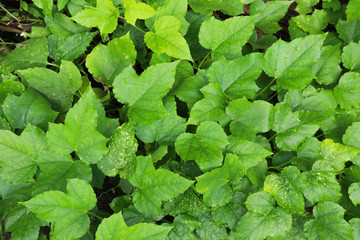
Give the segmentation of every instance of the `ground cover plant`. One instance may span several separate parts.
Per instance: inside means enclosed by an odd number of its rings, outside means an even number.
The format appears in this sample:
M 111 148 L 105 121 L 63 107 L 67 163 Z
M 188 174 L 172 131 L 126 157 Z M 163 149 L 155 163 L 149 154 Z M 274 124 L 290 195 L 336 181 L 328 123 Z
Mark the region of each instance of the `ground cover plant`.
M 360 0 L 306 0 L 284 1 L 240 0 L 21 0 L 0 3 L 1 54 L 0 61 L 0 192 L 1 239 L 105 239 L 147 240 L 174 239 L 182 240 L 251 239 L 324 239 L 341 240 L 360 239 L 360 80 Z

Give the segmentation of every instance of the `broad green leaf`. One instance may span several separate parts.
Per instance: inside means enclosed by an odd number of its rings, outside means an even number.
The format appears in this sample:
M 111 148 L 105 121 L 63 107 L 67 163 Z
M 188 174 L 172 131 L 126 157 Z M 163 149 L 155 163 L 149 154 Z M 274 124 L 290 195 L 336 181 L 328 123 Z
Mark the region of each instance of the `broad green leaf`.
M 222 150 L 228 143 L 227 137 L 223 130 L 221 126 L 214 122 L 206 121 L 199 124 L 197 129 L 196 134 L 186 133 L 183 134 L 178 137 L 175 143 L 175 147 L 176 151 L 184 161 L 195 160 L 203 172 L 210 171 L 210 170 L 221 166 L 223 161 L 223 157 Z
M 185 240 L 183 239 L 190 240 L 196 240 L 196 238 L 193 233 L 193 231 L 197 228 L 201 226 L 201 223 L 194 217 L 187 215 L 180 215 L 175 218 L 173 222 L 173 226 L 174 226 L 166 238 L 166 239 L 171 240 Z
M 192 9 L 196 12 L 202 13 L 203 14 L 208 10 L 215 11 L 219 10 L 226 14 L 234 16 L 243 13 L 243 1 L 239 0 L 189 0 L 189 4 Z
M 41 128 L 44 130 L 46 130 L 48 126 L 48 122 L 53 122 L 59 114 L 51 109 L 51 104 L 39 93 L 31 88 L 27 88 L 23 94 L 19 97 L 14 95 L 8 95 L 4 102 L 2 106 L 5 116 L 9 122 L 12 128 L 16 128 L 21 129 L 25 128 L 27 124 L 30 124 Z
M 296 11 L 303 15 L 306 14 L 310 13 L 313 9 L 313 5 L 314 6 L 320 1 L 318 0 L 295 0 L 296 3 L 297 1 Z
M 319 129 L 319 125 L 316 120 L 320 117 L 316 115 L 313 116 L 301 111 L 296 112 L 292 112 L 290 106 L 286 103 L 278 103 L 273 109 L 270 118 L 270 125 L 271 129 L 277 133 L 275 140 L 277 146 L 281 149 L 287 151 L 292 151 L 297 149 L 306 138 L 313 136 L 315 132 Z
M 358 20 L 360 20 L 360 11 L 359 13 L 360 5 L 360 1 L 358 0 L 350 0 L 347 5 L 346 9 L 346 13 L 347 21 Z
M 360 71 L 360 56 L 359 58 L 360 50 L 360 44 L 358 43 L 351 42 L 343 48 L 343 52 L 341 58 L 342 56 L 342 61 L 344 66 L 351 71 Z
M 259 144 L 252 141 L 249 141 L 241 138 L 235 137 L 230 137 L 229 140 L 230 144 L 226 147 L 226 152 L 235 154 L 239 157 L 241 162 L 242 162 L 243 171 L 245 172 L 249 169 L 257 165 L 261 162 L 267 157 L 271 155 L 272 153 Z
M 305 179 L 305 178 L 296 167 L 291 166 L 283 169 L 280 175 L 274 174 L 268 175 L 265 180 L 264 186 L 264 190 L 268 192 L 274 196 L 278 204 L 285 209 L 292 213 L 302 214 L 305 208 L 304 199 L 301 192 Z
M 69 111 L 66 116 L 65 124 L 58 124 L 50 123 L 48 132 L 47 133 L 47 140 L 50 146 L 57 152 L 64 154 L 71 154 L 74 150 L 79 157 L 80 160 L 88 164 L 91 163 L 95 163 L 99 162 L 108 150 L 106 146 L 107 139 L 97 131 L 96 131 L 98 119 L 98 114 L 91 99 L 86 95 L 91 94 L 91 90 L 88 90 L 83 96 Z
M 201 223 L 201 226 L 195 230 L 197 235 L 202 239 L 229 239 L 229 237 L 225 228 L 217 225 L 213 220 L 210 214 L 211 213 L 204 213 L 204 214 L 198 217 L 197 217 Z
M 167 170 L 161 169 L 155 170 L 152 160 L 150 156 L 144 157 L 139 155 L 136 160 L 136 167 L 132 175 L 129 179 L 130 183 L 137 187 L 134 193 L 133 202 L 137 210 L 147 215 L 161 214 L 161 206 L 162 202 L 178 196 L 191 186 L 193 182 Z
M 292 1 L 270 1 L 265 3 L 261 0 L 255 0 L 250 6 L 250 14 L 253 15 L 259 14 L 260 15 L 257 19 L 256 23 L 256 27 L 257 27 L 266 33 L 271 34 L 275 33 L 281 29 L 280 25 L 278 23 L 279 20 L 285 16 Z
M 254 98 L 256 93 L 259 89 L 255 82 L 255 81 L 260 75 L 262 71 L 263 63 L 263 55 L 260 53 L 252 53 L 240 58 L 230 61 L 223 59 L 217 61 L 211 65 L 207 72 L 207 76 L 210 82 L 218 82 L 222 88 L 226 95 L 233 99 L 236 99 L 244 96 L 250 99 Z
M 41 172 L 34 185 L 33 190 L 33 195 L 37 195 L 46 191 L 53 190 L 66 191 L 67 180 L 72 178 L 76 178 L 85 180 L 86 182 L 90 182 L 92 178 L 92 171 L 90 166 L 80 161 L 73 161 L 69 155 L 58 154 L 51 151 L 46 151 L 38 158 L 38 165 L 41 171 Z
M 175 69 L 178 62 L 171 63 L 166 63 L 154 65 L 149 67 L 139 76 L 136 73 L 134 69 L 130 66 L 124 69 L 115 79 L 113 84 L 115 97 L 122 103 L 129 104 L 128 116 L 130 121 L 141 125 L 149 125 L 162 118 L 168 114 L 163 104 L 162 99 L 171 88 L 174 82 Z
M 89 27 L 95 27 L 99 28 L 101 34 L 108 34 L 113 32 L 116 28 L 118 24 L 118 19 L 120 15 L 119 11 L 113 4 L 112 0 L 96 0 L 96 8 L 87 8 L 81 11 L 71 18 L 73 20 L 84 26 Z
M 242 98 L 230 102 L 226 110 L 227 115 L 232 121 L 230 125 L 230 130 L 233 135 L 250 140 L 254 139 L 256 134 L 259 133 L 266 132 L 270 130 L 269 122 L 270 114 L 272 110 L 273 106 L 269 103 L 264 101 L 259 101 L 249 102 L 246 98 Z
M 97 45 L 92 51 L 91 53 L 87 55 L 86 62 L 86 66 L 91 74 L 110 86 L 113 82 L 116 76 L 118 76 L 126 67 L 134 65 L 137 54 L 136 53 L 135 47 L 128 34 L 120 38 L 116 38 L 110 41 L 106 46 L 101 44 Z
M 320 57 L 320 49 L 326 36 L 324 35 L 312 35 L 302 38 L 298 38 L 290 42 L 285 42 L 280 39 L 267 50 L 264 56 L 265 61 L 264 70 L 269 77 L 273 77 L 277 80 L 277 84 L 281 87 L 288 90 L 293 90 L 302 88 L 309 84 L 314 77 L 315 79 L 315 74 L 313 73 L 312 68 Z
M 71 106 L 73 101 L 73 96 L 77 90 L 81 87 L 82 82 L 80 73 L 78 69 L 74 63 L 63 60 L 58 73 L 49 69 L 45 68 L 32 68 L 18 71 L 18 73 L 24 76 L 27 82 L 32 87 L 41 93 L 43 93 L 46 97 L 52 104 L 53 109 L 59 111 L 64 112 L 68 110 Z
M 41 154 L 41 152 L 47 148 L 44 132 L 40 129 L 34 126 L 29 125 L 22 133 L 19 137 L 10 131 L 6 130 L 0 130 L 0 151 L 1 155 L 0 160 L 1 165 L 0 172 L 0 177 L 5 181 L 13 184 L 17 184 L 22 183 L 32 178 L 36 172 L 38 159 Z
M 292 225 L 290 231 L 286 234 L 281 237 L 273 238 L 269 238 L 269 240 L 306 240 L 307 238 L 305 236 L 303 228 L 306 221 L 312 219 L 312 216 L 308 215 L 303 216 L 301 215 L 292 215 Z
M 244 239 L 265 239 L 268 237 L 279 237 L 283 235 L 290 230 L 292 221 L 291 216 L 288 212 L 283 209 L 279 207 L 275 207 L 275 200 L 272 195 L 266 192 L 258 192 L 250 195 L 247 199 L 245 203 L 247 207 L 248 211 L 241 219 L 239 222 L 235 232 L 235 238 L 239 240 Z
M 339 35 L 339 37 L 347 43 L 354 42 L 358 42 L 360 39 L 360 20 L 357 19 L 347 22 L 340 19 L 339 20 L 336 25 L 336 29 Z
M 360 132 L 360 122 L 354 122 L 352 125 L 347 128 L 345 133 L 342 138 L 342 140 L 344 143 L 344 144 L 355 147 L 359 149 L 360 149 L 360 140 L 359 136 Z
M 65 15 L 60 13 L 53 14 L 53 18 L 45 17 L 45 21 L 46 25 L 52 33 L 56 35 L 62 39 L 65 39 L 75 34 L 80 33 L 89 32 L 90 29 L 74 22 L 70 20 L 68 16 Z
M 189 26 L 185 36 L 184 36 L 187 41 L 189 45 L 195 46 L 199 46 L 198 40 L 199 40 L 198 36 L 201 25 L 204 21 L 209 20 L 212 16 L 212 12 L 208 11 L 203 14 L 196 13 L 192 11 L 187 11 L 186 15 L 185 17 L 187 22 L 191 24 Z M 196 49 L 194 48 L 191 50 L 193 51 Z
M 0 58 L 0 73 L 9 73 L 15 71 L 13 70 L 18 70 L 36 67 L 41 67 L 45 66 L 47 62 L 48 53 L 47 38 L 36 38 L 34 39 L 30 39 L 25 46 L 16 48 L 4 57 Z
M 360 219 L 358 218 L 352 218 L 349 222 L 350 225 L 353 231 L 353 235 L 354 239 L 358 239 L 360 236 Z
M 49 56 L 56 61 L 65 60 L 71 61 L 75 59 L 85 52 L 96 33 L 85 32 L 83 33 L 79 33 L 72 35 L 66 39 L 62 39 L 55 35 L 49 35 L 48 40 Z
M 359 204 L 360 202 L 360 184 L 358 183 L 352 183 L 349 188 L 348 191 L 349 192 L 349 196 L 351 200 L 355 206 Z
M 52 13 L 53 3 L 54 5 L 53 0 L 33 0 L 33 3 L 39 8 L 43 10 L 45 15 L 52 17 Z
M 2 103 L 9 94 L 19 96 L 24 92 L 25 88 L 25 86 L 20 82 L 16 80 L 18 79 L 12 79 L 10 76 L 9 78 L 5 77 L 4 76 L 2 80 L 0 76 L 0 100 Z
M 66 5 L 69 1 L 70 0 L 59 0 L 57 1 L 58 11 L 61 11 Z
M 201 26 L 199 34 L 199 41 L 202 46 L 208 49 L 212 49 L 212 55 L 214 58 L 218 58 L 221 56 L 225 56 L 228 60 L 232 60 L 238 58 L 242 55 L 242 48 L 252 35 L 255 26 L 255 22 L 256 18 L 247 16 L 242 16 L 240 17 L 235 17 L 227 19 L 223 21 L 217 20 L 216 18 L 212 18 L 204 22 Z
M 323 158 L 321 154 L 321 143 L 318 139 L 314 137 L 310 137 L 299 147 L 297 151 L 297 155 L 298 157 L 292 161 L 299 169 L 303 171 L 307 171 L 311 170 L 313 164 L 318 160 L 323 159 Z
M 187 124 L 199 125 L 198 124 L 205 121 L 212 121 L 220 123 L 220 125 L 224 125 L 228 120 L 225 113 L 225 108 L 227 104 L 227 99 L 223 92 L 221 86 L 217 83 L 210 83 L 204 87 L 200 90 L 204 96 L 204 98 L 194 104 L 190 111 L 190 115 Z
M 146 19 L 151 17 L 157 14 L 157 12 L 150 6 L 146 4 L 141 2 L 137 4 L 136 0 L 126 0 L 124 1 L 125 15 L 125 20 L 129 23 L 133 25 L 135 25 L 136 20 L 139 19 Z
M 97 164 L 99 168 L 105 175 L 113 177 L 119 174 L 123 178 L 128 178 L 132 172 L 135 167 L 136 161 L 136 152 L 138 147 L 138 143 L 135 137 L 135 133 L 134 128 L 132 125 L 126 123 L 116 129 L 110 139 L 109 144 L 109 151 L 98 164 Z
M 309 240 L 322 239 L 330 239 L 349 240 L 354 239 L 350 225 L 343 219 L 345 210 L 342 207 L 335 203 L 329 202 L 323 202 L 325 203 L 320 203 L 314 207 L 313 213 L 315 217 L 315 220 L 311 220 L 305 223 L 304 228 L 305 235 Z
M 155 33 L 151 32 L 147 32 L 144 37 L 144 39 L 148 47 L 154 52 L 158 54 L 162 54 L 165 53 L 170 56 L 175 58 L 184 59 L 191 61 L 193 61 L 191 56 L 189 47 L 186 41 L 183 37 L 179 32 L 181 26 L 181 22 L 177 18 L 173 16 L 165 16 L 157 19 L 154 25 Z
M 243 176 L 245 172 L 240 159 L 236 155 L 232 154 L 228 154 L 224 161 L 224 165 L 220 168 L 215 169 L 200 176 L 196 178 L 197 182 L 196 186 L 196 190 L 203 195 L 204 203 L 209 206 L 216 207 L 224 205 L 229 202 L 232 198 L 233 192 L 230 184 L 234 181 L 240 180 Z
M 77 178 L 68 180 L 67 189 L 67 194 L 59 191 L 48 191 L 36 196 L 30 200 L 22 203 L 25 206 L 31 211 L 35 213 L 38 218 L 52 223 L 50 235 L 51 239 L 68 239 L 79 238 L 87 232 L 90 224 L 90 220 L 86 213 L 94 207 L 95 207 L 97 199 L 95 194 L 91 186 L 83 180 L 75 179 Z
M 128 227 L 125 222 L 121 212 L 112 215 L 108 218 L 103 219 L 98 228 L 96 232 L 96 240 L 120 240 L 124 239 L 129 240 L 145 240 L 149 239 L 156 240 L 163 240 L 171 229 L 171 227 L 165 226 L 159 226 L 155 224 L 147 223 L 141 223 Z
M 316 78 L 315 79 L 318 83 L 326 85 L 330 84 L 336 81 L 340 75 L 341 71 L 340 64 L 340 45 L 334 45 L 336 46 L 329 45 L 327 46 L 323 46 L 321 49 L 321 54 L 319 59 L 313 67 L 312 69 L 315 74 Z
M 334 92 L 335 98 L 340 107 L 347 110 L 353 108 L 359 108 L 360 106 L 360 75 L 359 73 L 351 72 L 347 72 L 341 76 L 338 85 L 334 88 Z
M 313 13 L 310 15 L 300 15 L 296 17 L 293 18 L 295 22 L 300 28 L 306 32 L 308 32 L 311 34 L 317 34 L 321 33 L 323 29 L 327 27 L 328 23 L 328 21 L 327 14 L 325 10 L 321 10 L 315 9 Z

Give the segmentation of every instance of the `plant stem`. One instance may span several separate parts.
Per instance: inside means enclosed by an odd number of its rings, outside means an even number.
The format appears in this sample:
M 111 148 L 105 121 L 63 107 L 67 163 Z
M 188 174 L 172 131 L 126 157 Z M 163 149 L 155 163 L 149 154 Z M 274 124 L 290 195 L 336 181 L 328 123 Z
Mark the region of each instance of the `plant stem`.
M 16 17 L 11 13 L 0 3 L 0 8 L 1 8 L 8 14 L 17 21 L 21 29 L 22 29 L 21 23 L 17 17 Z
M 103 220 L 103 218 L 99 216 L 94 213 L 90 212 L 86 212 L 89 214 L 99 219 L 99 220 Z
M 209 53 L 204 57 L 200 63 L 198 68 L 200 69 L 204 61 L 209 57 L 212 52 L 212 51 L 213 50 L 209 51 Z
M 261 91 L 256 94 L 255 99 L 261 94 L 265 91 L 275 82 L 276 78 L 273 78 Z

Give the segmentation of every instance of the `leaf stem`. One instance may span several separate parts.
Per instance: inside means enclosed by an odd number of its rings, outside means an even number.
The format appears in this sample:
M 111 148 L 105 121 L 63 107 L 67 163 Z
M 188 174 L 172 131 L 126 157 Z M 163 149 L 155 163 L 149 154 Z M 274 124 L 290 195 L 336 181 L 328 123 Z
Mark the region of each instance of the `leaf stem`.
M 205 60 L 209 57 L 212 52 L 212 51 L 213 50 L 209 51 L 209 53 L 204 57 L 200 63 L 198 68 L 200 69 Z
M 18 18 L 11 13 L 0 3 L 0 8 L 2 9 L 13 18 L 17 21 L 21 29 L 22 29 L 21 23 Z
M 265 91 L 275 82 L 276 78 L 273 78 L 261 91 L 256 94 L 255 99 L 261 94 Z
M 59 68 L 61 67 L 59 65 L 47 62 L 46 64 L 52 66 Z
M 98 218 L 99 220 L 103 220 L 103 218 L 92 212 L 86 212 L 89 214 L 93 216 L 94 217 Z
M 133 27 L 145 34 L 146 34 L 146 32 L 135 25 L 131 24 Z M 124 17 L 120 16 L 118 17 L 126 21 L 126 19 Z

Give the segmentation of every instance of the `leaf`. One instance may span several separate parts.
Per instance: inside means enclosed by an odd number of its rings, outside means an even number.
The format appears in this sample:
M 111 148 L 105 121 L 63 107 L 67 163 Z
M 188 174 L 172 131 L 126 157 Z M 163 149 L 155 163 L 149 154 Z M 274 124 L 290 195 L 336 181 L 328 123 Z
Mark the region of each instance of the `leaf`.
M 161 214 L 161 204 L 162 202 L 178 196 L 191 186 L 193 182 L 167 170 L 161 169 L 155 170 L 150 156 L 144 157 L 139 155 L 136 160 L 136 167 L 132 175 L 129 179 L 130 183 L 137 187 L 134 193 L 133 201 L 137 210 L 147 215 Z
M 135 25 L 136 20 L 139 19 L 146 19 L 151 17 L 157 14 L 157 12 L 150 6 L 144 3 L 138 3 L 134 0 L 125 0 L 124 2 L 125 14 L 125 18 L 127 22 L 133 25 Z
M 90 54 L 87 55 L 86 62 L 86 66 L 91 74 L 96 77 L 100 79 L 105 83 L 111 86 L 116 76 L 118 76 L 126 67 L 134 65 L 137 54 L 133 43 L 130 38 L 129 34 L 128 34 L 120 38 L 115 38 L 108 43 L 107 46 L 100 44 L 95 47 Z
M 348 4 L 347 3 L 346 12 L 347 21 L 350 21 L 360 19 L 360 14 L 358 10 L 360 7 L 360 1 L 358 0 L 350 0 Z
M 359 238 L 360 234 L 359 227 L 360 220 L 359 222 L 360 219 L 358 218 L 352 218 L 349 222 L 350 225 L 353 231 L 353 233 L 354 239 L 355 239 Z
M 128 116 L 130 121 L 141 125 L 149 125 L 160 119 L 168 114 L 162 102 L 162 99 L 171 88 L 174 82 L 175 69 L 178 62 L 171 63 L 166 63 L 154 65 L 149 67 L 139 76 L 136 73 L 132 67 L 130 66 L 124 69 L 115 79 L 113 84 L 115 97 L 122 103 L 129 104 Z
M 209 213 L 204 213 L 204 214 L 198 217 L 199 221 L 201 222 L 201 226 L 200 227 L 196 229 L 196 233 L 200 238 L 201 239 L 229 239 L 229 237 L 225 228 L 219 226 L 214 222 Z
M 342 138 L 344 144 L 355 147 L 359 149 L 360 149 L 360 140 L 358 136 L 359 136 L 360 130 L 360 122 L 354 122 L 347 128 L 345 133 Z
M 177 18 L 173 16 L 165 16 L 157 19 L 154 25 L 155 33 L 151 32 L 147 32 L 144 37 L 144 39 L 148 47 L 157 54 L 161 54 L 165 53 L 170 56 L 176 58 L 185 59 L 190 61 L 194 61 L 191 56 L 189 47 L 186 41 L 183 37 L 179 32 L 181 26 L 181 22 Z
M 207 121 L 200 123 L 197 129 L 196 134 L 184 133 L 178 137 L 175 143 L 175 147 L 176 151 L 184 161 L 195 160 L 203 172 L 209 171 L 222 165 L 223 158 L 222 149 L 228 144 L 227 137 L 223 130 L 221 126 L 214 122 Z
M 264 190 L 268 192 L 274 196 L 278 204 L 285 209 L 292 213 L 302 214 L 305 208 L 304 199 L 301 192 L 305 179 L 305 178 L 296 167 L 291 166 L 283 169 L 280 175 L 274 174 L 268 175 L 265 180 L 264 186 Z
M 318 239 L 337 239 L 342 240 L 349 239 L 347 240 L 353 239 L 352 231 L 349 224 L 343 219 L 345 210 L 342 207 L 335 203 L 329 202 L 320 203 L 315 206 L 313 212 L 316 220 L 311 220 L 305 223 L 304 228 L 305 235 L 309 240 Z
M 48 122 L 53 122 L 59 114 L 51 109 L 51 104 L 37 92 L 31 88 L 27 88 L 23 94 L 19 97 L 12 95 L 8 95 L 4 102 L 2 106 L 5 116 L 13 128 L 23 129 L 29 124 L 42 128 L 43 130 L 47 130 Z
M 53 0 L 33 0 L 34 5 L 43 10 L 45 15 L 50 16 L 51 18 L 52 14 Z
M 273 77 L 277 80 L 277 84 L 281 87 L 288 90 L 293 90 L 302 88 L 309 84 L 315 76 L 312 70 L 312 68 L 320 57 L 320 49 L 326 36 L 324 35 L 312 35 L 302 38 L 298 38 L 290 42 L 285 42 L 280 39 L 267 50 L 264 56 L 265 61 L 264 68 L 265 73 L 271 77 Z
M 45 135 L 42 130 L 34 126 L 30 125 L 21 133 L 20 137 L 11 132 L 7 130 L 0 130 L 0 150 L 1 156 L 0 161 L 1 165 L 0 172 L 0 177 L 5 181 L 13 184 L 17 184 L 25 182 L 30 179 L 35 175 L 37 167 L 37 162 L 41 152 L 47 148 L 47 145 L 45 139 Z
M 348 190 L 349 194 L 349 196 L 351 200 L 355 206 L 359 204 L 360 202 L 360 184 L 358 183 L 352 183 L 349 188 Z
M 196 240 L 196 238 L 193 233 L 194 229 L 195 229 L 201 226 L 201 223 L 194 217 L 186 215 L 179 215 L 174 219 L 173 224 L 174 226 L 166 238 L 166 239 L 173 240 L 184 240 L 182 239 L 191 240 Z
M 310 15 L 300 15 L 294 18 L 295 23 L 303 30 L 310 33 L 311 34 L 317 34 L 322 33 L 322 30 L 327 27 L 328 23 L 328 21 L 327 14 L 325 10 L 321 10 L 315 9 L 313 13 Z
M 320 0 L 297 0 L 294 2 L 297 2 L 298 6 L 297 4 L 296 11 L 297 11 L 301 14 L 306 14 L 312 11 L 312 7 L 316 5 L 319 1 Z
M 58 73 L 46 68 L 33 68 L 17 71 L 22 75 L 23 75 L 30 86 L 37 90 L 45 95 L 48 100 L 52 103 L 53 109 L 59 111 L 64 112 L 68 110 L 71 106 L 73 100 L 73 96 L 77 90 L 81 87 L 82 82 L 80 73 L 76 66 L 71 62 L 66 61 L 62 61 L 60 68 L 59 73 Z
M 208 49 L 212 49 L 212 54 L 214 58 L 219 58 L 219 56 L 225 56 L 228 60 L 232 60 L 242 56 L 242 48 L 252 35 L 255 24 L 255 17 L 242 16 L 240 17 L 235 17 L 227 19 L 223 21 L 218 20 L 213 18 L 204 22 L 201 26 L 199 34 L 199 41 L 202 46 Z
M 263 55 L 260 53 L 252 53 L 243 57 L 230 61 L 223 59 L 218 60 L 211 65 L 207 72 L 207 76 L 210 82 L 218 82 L 226 95 L 233 99 L 241 98 L 245 96 L 250 99 L 254 98 L 259 88 L 255 82 L 255 81 L 260 75 L 262 71 L 263 63 Z
M 98 228 L 96 232 L 96 239 L 99 240 L 125 239 L 130 240 L 144 240 L 148 239 L 159 240 L 163 240 L 171 229 L 171 227 L 161 226 L 149 223 L 141 223 L 128 227 L 125 222 L 121 212 L 112 215 L 108 218 L 103 219 Z
M 92 92 L 89 89 L 83 96 L 69 111 L 66 115 L 65 124 L 58 124 L 50 123 L 48 132 L 47 133 L 47 140 L 50 146 L 57 152 L 64 154 L 71 154 L 74 150 L 79 157 L 80 160 L 87 164 L 99 162 L 108 150 L 106 146 L 107 139 L 97 131 L 96 132 L 98 115 L 91 98 L 85 97 Z
M 120 174 L 121 178 L 128 178 L 131 174 L 135 167 L 136 161 L 136 152 L 138 147 L 138 143 L 135 137 L 135 132 L 133 126 L 126 123 L 116 129 L 110 139 L 109 144 L 109 151 L 97 165 L 99 168 L 105 175 L 113 177 Z
M 196 12 L 203 14 L 208 10 L 215 11 L 219 10 L 226 14 L 234 16 L 243 13 L 243 4 L 241 1 L 237 0 L 189 0 L 189 4 L 192 9 Z
M 47 15 L 45 18 L 46 25 L 52 33 L 56 35 L 62 39 L 65 39 L 69 37 L 78 33 L 81 33 L 88 32 L 90 29 L 74 22 L 70 20 L 67 16 L 61 13 L 55 13 L 54 15 L 53 13 L 53 18 L 49 18 Z
M 47 64 L 48 51 L 47 42 L 46 38 L 37 38 L 33 39 L 30 39 L 24 47 L 20 47 L 16 48 L 4 57 L 0 58 L 0 73 L 9 73 L 15 71 L 13 70 L 18 70 L 36 67 L 43 67 Z
M 118 24 L 117 21 L 120 15 L 119 11 L 113 4 L 112 0 L 96 0 L 96 8 L 87 8 L 81 11 L 71 18 L 73 20 L 84 26 L 89 27 L 97 27 L 100 31 L 101 34 L 108 34 L 113 32 L 116 28 Z
M 49 56 L 56 61 L 65 60 L 71 61 L 77 58 L 86 51 L 86 50 L 93 38 L 97 34 L 89 32 L 85 32 L 83 33 L 79 33 L 72 35 L 64 40 L 60 38 L 55 35 L 49 35 L 48 40 Z
M 57 1 L 58 11 L 61 11 L 67 4 L 69 0 L 59 0 Z
M 347 72 L 341 76 L 338 85 L 334 88 L 334 92 L 335 98 L 340 107 L 347 110 L 352 108 L 356 108 L 360 107 L 360 75 L 359 73 L 351 72 Z
M 291 226 L 292 219 L 290 214 L 283 209 L 279 207 L 275 207 L 275 200 L 269 193 L 265 192 L 258 192 L 250 195 L 247 199 L 245 203 L 247 207 L 248 211 L 240 220 L 236 229 L 235 234 L 235 239 L 264 239 L 268 237 L 279 237 L 283 235 L 290 230 Z
M 336 25 L 336 29 L 339 35 L 339 37 L 347 43 L 354 42 L 358 42 L 360 39 L 360 31 L 359 33 L 360 27 L 360 23 L 358 19 L 347 22 L 343 20 L 339 19 L 339 20 Z
M 87 216 L 87 212 L 96 206 L 96 196 L 91 186 L 83 180 L 75 179 L 77 178 L 68 180 L 67 189 L 67 194 L 59 191 L 48 191 L 36 196 L 30 200 L 22 203 L 25 206 L 31 211 L 35 213 L 38 218 L 52 223 L 50 237 L 53 239 L 79 238 L 86 233 L 89 227 L 90 221 L 89 217 Z
M 342 59 L 343 65 L 348 69 L 350 69 L 350 71 L 354 71 L 359 72 L 360 70 L 360 60 L 359 56 L 360 52 L 360 44 L 358 43 L 351 42 L 343 48 Z

